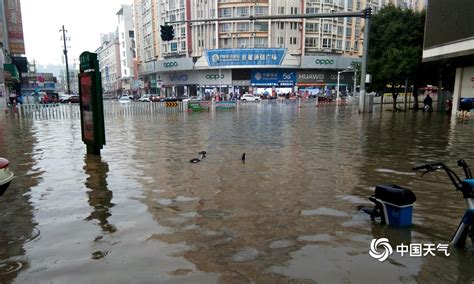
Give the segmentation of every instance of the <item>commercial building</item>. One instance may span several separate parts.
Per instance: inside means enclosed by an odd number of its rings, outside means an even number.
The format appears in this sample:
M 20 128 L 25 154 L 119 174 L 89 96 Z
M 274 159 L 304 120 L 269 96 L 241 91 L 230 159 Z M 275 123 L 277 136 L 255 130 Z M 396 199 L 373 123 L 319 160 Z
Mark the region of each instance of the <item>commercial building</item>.
M 290 19 L 247 21 L 233 21 L 228 18 L 271 15 L 292 15 L 306 13 L 325 13 L 360 10 L 369 5 L 376 10 L 390 2 L 379 0 L 239 0 L 214 0 L 202 1 L 180 0 L 163 0 L 147 1 L 135 0 L 135 17 L 137 41 L 137 61 L 139 65 L 139 76 L 144 82 L 144 92 L 160 92 L 165 95 L 201 95 L 218 92 L 235 93 L 255 93 L 320 92 L 324 89 L 334 88 L 337 83 L 337 73 L 361 61 L 363 18 L 300 19 Z M 218 19 L 218 21 L 174 24 L 175 38 L 167 43 L 160 40 L 154 28 L 169 22 L 195 19 Z M 340 82 L 344 89 L 353 89 L 354 74 L 346 72 L 341 75 Z
M 10 92 L 21 93 L 21 73 L 28 72 L 26 58 L 22 56 L 25 54 L 25 49 L 23 33 L 21 6 L 20 0 L 6 0 L 4 1 L 0 1 L 0 80 L 0 96 L 8 96 Z
M 119 40 L 117 33 L 110 33 L 101 35 L 101 47 L 96 50 L 96 52 L 98 55 L 99 66 L 102 78 L 102 85 L 104 94 L 109 95 L 115 96 L 119 96 L 122 92 L 121 69 L 120 51 Z
M 474 15 L 474 5 L 472 0 L 454 0 L 450 1 L 438 0 L 430 0 L 428 3 L 425 28 L 425 32 L 423 56 L 423 61 L 439 69 L 448 67 L 451 68 L 456 68 L 455 82 L 440 82 L 441 87 L 445 84 L 451 84 L 454 86 L 453 97 L 453 110 L 459 109 L 459 102 L 461 98 L 474 98 L 474 27 L 473 23 Z
M 119 11 L 116 13 L 118 18 L 118 37 L 119 45 L 120 63 L 121 77 L 119 78 L 122 89 L 122 93 L 125 92 L 136 91 L 139 89 L 135 79 L 135 67 L 134 58 L 136 57 L 135 52 L 135 37 L 134 33 L 133 10 L 132 5 L 122 5 Z

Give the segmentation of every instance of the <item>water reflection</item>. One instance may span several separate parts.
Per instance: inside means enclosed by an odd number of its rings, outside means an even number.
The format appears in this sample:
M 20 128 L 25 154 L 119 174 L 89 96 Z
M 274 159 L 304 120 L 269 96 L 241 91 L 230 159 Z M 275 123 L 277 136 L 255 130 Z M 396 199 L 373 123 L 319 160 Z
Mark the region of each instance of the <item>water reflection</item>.
M 40 231 L 36 226 L 33 215 L 33 206 L 30 200 L 30 189 L 35 187 L 38 183 L 38 175 L 39 171 L 35 168 L 32 158 L 33 146 L 36 140 L 32 136 L 32 129 L 31 124 L 25 123 L 15 120 L 9 120 L 11 117 L 0 117 L 0 156 L 10 160 L 10 167 L 16 176 L 3 196 L 0 197 L 0 283 L 7 283 L 15 279 L 20 271 L 29 267 L 29 261 L 24 257 L 25 251 L 25 245 L 36 240 L 40 235 Z
M 107 183 L 107 176 L 109 169 L 107 162 L 102 161 L 101 156 L 93 155 L 86 155 L 84 159 L 85 163 L 84 169 L 87 176 L 88 175 L 85 185 L 89 190 L 87 193 L 89 205 L 93 208 L 93 212 L 85 219 L 89 221 L 93 220 L 97 220 L 103 232 L 108 233 L 112 233 L 116 232 L 115 226 L 109 223 L 108 219 L 111 215 L 110 210 L 114 205 L 111 201 L 113 197 L 112 191 L 108 190 Z
M 24 248 L 31 268 L 22 270 L 16 281 L 23 282 L 104 282 L 217 282 L 288 282 L 292 281 L 349 282 L 440 282 L 473 278 L 467 263 L 472 263 L 472 252 L 453 252 L 453 258 L 391 258 L 382 265 L 367 254 L 372 238 L 388 237 L 394 245 L 403 242 L 441 243 L 449 240 L 465 208 L 461 196 L 450 188 L 442 173 L 419 178 L 409 172 L 413 162 L 429 159 L 440 159 L 454 163 L 459 156 L 472 157 L 472 124 L 463 124 L 450 129 L 444 115 L 393 114 L 388 112 L 359 115 L 355 107 L 297 108 L 293 103 L 270 103 L 245 104 L 235 111 L 205 113 L 119 116 L 106 120 L 108 143 L 101 158 L 84 156 L 84 146 L 80 140 L 79 121 L 33 121 L 35 145 L 30 163 L 41 183 L 31 190 L 34 219 L 42 231 L 41 238 Z M 414 189 L 418 198 L 414 210 L 414 227 L 400 230 L 372 223 L 367 215 L 357 211 L 357 206 L 366 203 L 376 184 L 388 182 Z M 195 165 L 188 162 L 203 150 L 207 152 L 207 158 Z M 241 153 L 246 153 L 246 164 L 242 163 Z

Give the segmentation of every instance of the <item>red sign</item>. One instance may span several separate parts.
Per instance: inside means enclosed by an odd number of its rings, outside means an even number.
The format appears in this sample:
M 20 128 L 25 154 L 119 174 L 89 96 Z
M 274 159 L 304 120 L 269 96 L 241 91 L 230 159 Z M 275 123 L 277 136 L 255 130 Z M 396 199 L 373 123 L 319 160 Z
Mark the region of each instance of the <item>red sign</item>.
M 80 92 L 82 107 L 82 113 L 83 135 L 83 140 L 93 143 L 94 141 L 94 134 L 93 113 L 91 108 L 92 82 L 92 74 L 80 74 L 80 86 L 81 94 Z
M 10 54 L 25 54 L 25 50 L 24 41 L 22 21 L 21 8 L 20 0 L 4 0 L 5 13 L 9 44 Z

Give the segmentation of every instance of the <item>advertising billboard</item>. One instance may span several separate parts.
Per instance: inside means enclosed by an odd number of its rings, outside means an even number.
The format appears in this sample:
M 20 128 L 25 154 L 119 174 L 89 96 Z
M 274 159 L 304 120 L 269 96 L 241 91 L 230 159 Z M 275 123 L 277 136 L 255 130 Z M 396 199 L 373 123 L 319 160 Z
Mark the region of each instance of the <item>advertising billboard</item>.
M 286 53 L 286 49 L 280 48 L 263 48 L 261 49 L 256 48 L 252 49 L 223 49 L 209 50 L 205 52 L 205 55 L 209 66 L 213 67 L 220 66 L 253 65 L 281 65 L 284 57 Z
M 4 0 L 4 4 L 6 21 L 9 43 L 9 48 L 10 54 L 25 54 L 25 50 L 24 41 L 21 10 L 20 0 Z
M 251 75 L 251 86 L 281 86 L 279 87 L 287 86 L 294 86 L 296 82 L 296 76 L 297 72 L 294 70 L 284 69 L 286 70 L 272 69 L 253 69 Z
M 452 0 L 448 1 L 444 0 L 431 0 L 428 2 L 425 27 L 424 49 L 430 48 L 474 37 L 474 1 L 470 0 Z

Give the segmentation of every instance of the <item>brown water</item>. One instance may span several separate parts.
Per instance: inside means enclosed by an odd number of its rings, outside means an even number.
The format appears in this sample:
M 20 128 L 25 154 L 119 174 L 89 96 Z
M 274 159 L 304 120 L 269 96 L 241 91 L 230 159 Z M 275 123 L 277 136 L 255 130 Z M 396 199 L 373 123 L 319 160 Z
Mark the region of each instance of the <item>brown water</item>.
M 474 121 L 452 125 L 445 115 L 437 114 L 377 112 L 360 116 L 353 107 L 298 108 L 291 104 L 246 104 L 237 111 L 186 114 L 126 115 L 106 118 L 107 144 L 100 158 L 87 156 L 81 140 L 79 120 L 75 119 L 19 119 L 3 114 L 0 118 L 0 156 L 8 158 L 17 177 L 0 201 L 0 282 L 33 283 L 184 283 L 307 282 L 338 283 L 447 282 L 470 283 L 474 280 L 474 252 L 451 249 L 451 256 L 422 257 L 412 258 L 395 254 L 382 264 L 368 255 L 369 245 L 373 238 L 388 237 L 393 245 L 401 243 L 448 243 L 464 211 L 464 201 L 441 172 L 420 178 L 410 171 L 413 162 L 428 160 L 442 160 L 454 167 L 457 159 L 464 158 L 474 166 Z M 375 185 L 387 182 L 413 188 L 418 198 L 414 208 L 414 225 L 409 229 L 393 229 L 371 222 L 370 218 L 357 210 L 358 205 L 365 204 Z M 201 149 L 208 152 L 207 158 L 197 164 L 188 163 Z M 245 165 L 240 159 L 246 152 Z

